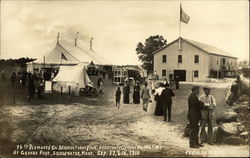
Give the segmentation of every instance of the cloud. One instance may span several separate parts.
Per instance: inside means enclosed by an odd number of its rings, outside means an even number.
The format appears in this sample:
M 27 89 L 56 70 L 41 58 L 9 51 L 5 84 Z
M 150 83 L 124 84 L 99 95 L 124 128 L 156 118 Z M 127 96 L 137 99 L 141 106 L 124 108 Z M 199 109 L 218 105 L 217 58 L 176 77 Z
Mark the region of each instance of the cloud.
M 56 42 L 57 32 L 60 32 L 60 39 L 66 39 L 74 41 L 77 32 L 79 32 L 78 37 L 86 46 L 89 46 L 89 39 L 94 36 L 93 46 L 96 51 L 103 53 L 108 57 L 113 59 L 117 62 L 126 63 L 138 63 L 135 51 L 137 42 L 144 42 L 146 38 L 152 35 L 163 35 L 170 42 L 178 37 L 179 15 L 179 3 L 174 1 L 104 1 L 24 1 L 20 2 L 16 1 L 2 2 L 1 18 L 2 54 L 6 57 L 39 56 L 51 50 Z M 189 24 L 182 24 L 182 36 L 191 39 L 214 45 L 233 52 L 245 52 L 239 55 L 243 58 L 247 56 L 249 44 L 247 34 L 248 36 L 248 9 L 246 4 L 242 2 L 208 2 L 184 1 L 183 8 L 191 18 Z

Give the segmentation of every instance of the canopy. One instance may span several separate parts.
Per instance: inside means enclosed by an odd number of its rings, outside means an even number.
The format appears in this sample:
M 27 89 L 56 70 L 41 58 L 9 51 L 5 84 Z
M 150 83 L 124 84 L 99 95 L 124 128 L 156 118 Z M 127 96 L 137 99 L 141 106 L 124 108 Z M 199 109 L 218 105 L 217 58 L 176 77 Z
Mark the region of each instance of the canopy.
M 98 53 L 92 50 L 91 50 L 85 46 L 80 44 L 74 45 L 73 42 L 71 42 L 67 40 L 60 40 L 62 41 L 58 42 L 54 48 L 44 56 L 46 58 L 39 58 L 34 62 L 36 63 L 40 63 L 48 65 L 48 64 L 65 65 L 75 65 L 79 63 L 84 63 L 88 64 L 92 62 L 99 65 L 111 65 L 113 64 Z
M 80 87 L 81 88 L 85 88 L 91 81 L 85 69 L 85 66 L 83 65 L 77 65 L 75 66 L 60 66 L 59 72 L 53 80 L 53 82 L 57 82 L 54 84 L 53 85 L 53 90 L 57 92 L 61 92 L 61 86 L 62 88 L 62 92 L 64 93 L 68 93 L 69 91 L 69 85 L 71 93 L 79 94 Z

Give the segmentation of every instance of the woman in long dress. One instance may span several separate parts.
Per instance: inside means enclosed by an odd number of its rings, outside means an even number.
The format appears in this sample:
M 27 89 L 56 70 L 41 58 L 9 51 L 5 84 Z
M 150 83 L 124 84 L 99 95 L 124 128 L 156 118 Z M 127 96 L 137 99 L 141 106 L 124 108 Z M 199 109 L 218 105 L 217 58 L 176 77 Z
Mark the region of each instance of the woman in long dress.
M 129 104 L 129 87 L 126 83 L 125 86 L 123 88 L 123 103 L 125 104 Z
M 134 87 L 133 100 L 134 105 L 135 104 L 139 104 L 140 102 L 140 85 L 139 87 L 138 82 L 136 82 Z
M 157 89 L 156 89 L 155 93 L 155 97 L 156 105 L 154 114 L 157 116 L 162 116 L 163 114 L 163 109 L 161 97 L 160 97 L 162 92 L 164 89 L 164 84 L 162 83 L 160 83 L 160 87 Z

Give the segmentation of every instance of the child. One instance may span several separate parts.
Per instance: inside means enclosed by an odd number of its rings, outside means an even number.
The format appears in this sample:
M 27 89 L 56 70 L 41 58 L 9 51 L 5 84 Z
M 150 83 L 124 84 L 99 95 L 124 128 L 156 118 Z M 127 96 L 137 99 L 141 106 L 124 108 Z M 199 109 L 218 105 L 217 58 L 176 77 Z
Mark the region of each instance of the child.
M 121 91 L 119 86 L 116 91 L 115 97 L 116 101 L 116 108 L 117 106 L 119 110 L 120 105 Z
M 104 85 L 103 81 L 100 81 L 99 92 L 102 93 L 103 93 L 103 89 Z

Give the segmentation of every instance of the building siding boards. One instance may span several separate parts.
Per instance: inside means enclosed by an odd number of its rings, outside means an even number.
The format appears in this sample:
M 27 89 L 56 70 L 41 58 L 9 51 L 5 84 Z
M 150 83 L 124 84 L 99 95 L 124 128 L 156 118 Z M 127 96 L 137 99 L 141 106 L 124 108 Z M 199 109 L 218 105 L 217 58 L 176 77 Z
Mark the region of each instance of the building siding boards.
M 184 42 L 182 42 L 182 50 L 186 50 L 184 51 L 178 51 L 179 46 L 178 42 L 175 42 L 165 49 L 164 49 L 160 51 L 154 55 L 154 71 L 156 71 L 160 78 L 161 79 L 169 78 L 168 77 L 170 73 L 174 73 L 174 70 L 186 70 L 186 81 L 201 81 L 208 76 L 208 60 L 208 54 L 207 54 L 192 46 Z M 167 56 L 167 61 L 166 63 L 162 63 L 162 58 L 163 54 Z M 193 77 L 193 74 L 195 70 L 199 70 L 199 77 Z M 199 55 L 199 63 L 194 63 L 194 61 L 195 55 Z M 182 63 L 178 63 L 178 55 L 182 55 Z M 162 76 L 162 70 L 166 70 L 166 76 Z
M 217 55 L 210 55 L 210 69 L 215 71 L 219 71 L 222 65 L 223 65 L 222 60 L 224 58 L 225 58 L 226 62 L 225 60 L 225 66 L 226 66 L 228 70 L 236 70 L 236 65 L 237 59 L 233 58 L 226 57 L 221 57 Z
M 194 46 L 194 45 L 187 42 L 185 40 L 181 42 L 182 51 L 179 51 L 179 44 L 178 40 L 175 40 L 175 41 L 171 43 L 164 48 L 154 53 L 154 71 L 156 71 L 159 76 L 159 78 L 163 80 L 168 77 L 170 73 L 174 73 L 174 70 L 185 70 L 186 72 L 186 81 L 205 81 L 208 76 L 210 76 L 210 72 L 211 70 L 216 71 L 220 71 L 221 69 L 222 63 L 221 63 L 223 58 L 225 59 L 226 67 L 227 65 L 226 69 L 227 71 L 230 65 L 230 69 L 235 70 L 236 66 L 235 64 L 237 59 L 238 58 L 230 57 L 220 56 L 216 54 L 214 55 L 206 52 L 198 47 Z M 178 55 L 182 55 L 182 63 L 178 63 Z M 195 55 L 199 55 L 199 63 L 195 63 Z M 163 55 L 167 55 L 166 56 L 167 61 L 163 64 Z M 198 77 L 194 77 L 194 71 L 195 71 L 198 70 Z M 162 76 L 162 71 L 166 69 L 166 76 Z M 218 59 L 218 63 L 217 65 L 217 61 Z

